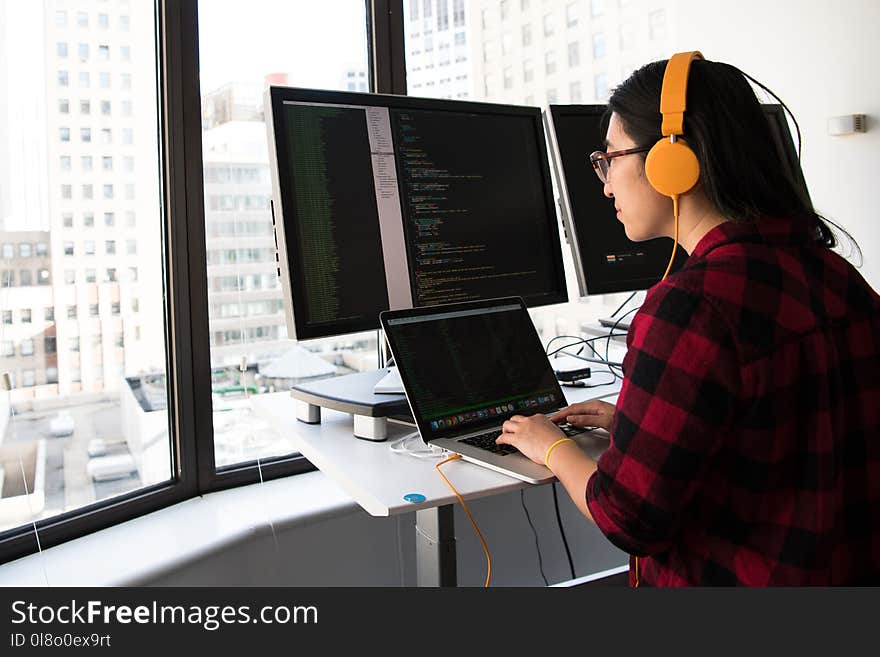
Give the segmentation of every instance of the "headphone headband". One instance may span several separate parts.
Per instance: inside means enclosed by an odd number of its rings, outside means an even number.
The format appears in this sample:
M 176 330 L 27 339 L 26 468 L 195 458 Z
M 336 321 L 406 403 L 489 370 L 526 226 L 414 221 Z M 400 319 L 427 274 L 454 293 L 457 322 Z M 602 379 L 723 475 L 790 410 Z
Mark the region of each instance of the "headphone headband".
M 661 94 L 660 111 L 663 116 L 661 131 L 664 136 L 680 135 L 684 132 L 683 127 L 684 113 L 686 109 L 686 96 L 689 71 L 691 63 L 696 59 L 704 59 L 700 51 L 690 51 L 674 54 L 668 61 L 664 75 Z

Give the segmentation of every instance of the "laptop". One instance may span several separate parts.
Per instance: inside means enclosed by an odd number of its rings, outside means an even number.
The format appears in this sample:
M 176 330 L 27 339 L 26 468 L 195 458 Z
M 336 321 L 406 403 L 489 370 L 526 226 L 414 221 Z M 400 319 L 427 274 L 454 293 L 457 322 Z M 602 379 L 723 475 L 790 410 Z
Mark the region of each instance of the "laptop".
M 533 462 L 508 445 L 496 445 L 495 440 L 501 432 L 502 423 L 514 415 L 551 414 L 564 407 L 567 403 L 523 300 L 517 296 L 472 302 L 381 312 L 380 318 L 415 421 L 424 441 L 460 455 L 466 460 L 531 483 L 541 484 L 555 478 L 547 467 Z M 585 432 L 583 428 L 561 425 L 567 436 Z

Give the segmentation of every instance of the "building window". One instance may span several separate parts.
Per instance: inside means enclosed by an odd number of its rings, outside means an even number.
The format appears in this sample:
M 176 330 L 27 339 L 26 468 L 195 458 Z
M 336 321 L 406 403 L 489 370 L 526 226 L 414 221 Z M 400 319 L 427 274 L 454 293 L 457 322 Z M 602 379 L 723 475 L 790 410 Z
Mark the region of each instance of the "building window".
M 547 51 L 545 54 L 545 73 L 548 75 L 555 73 L 556 69 L 556 59 L 554 51 Z
M 57 367 L 47 367 L 46 372 L 47 384 L 58 384 L 58 371 Z
M 95 317 L 99 316 L 99 304 L 94 303 L 96 304 L 89 304 L 89 314 L 90 316 Z
M 81 129 L 81 141 L 84 143 L 91 143 L 91 128 L 85 127 Z
M 592 39 L 593 47 L 593 59 L 599 59 L 605 57 L 607 52 L 605 34 L 601 32 L 593 35 Z
M 125 90 L 131 89 L 132 85 L 132 78 L 131 74 L 123 73 L 120 78 L 121 80 L 121 88 Z
M 35 254 L 39 257 L 43 257 L 48 255 L 48 243 L 44 242 L 37 242 L 35 248 Z
M 33 339 L 28 338 L 21 341 L 20 352 L 22 356 L 29 356 L 33 355 L 34 351 L 34 343 Z
M 69 106 L 69 99 L 59 99 L 58 104 L 58 109 L 59 113 L 64 114 L 69 114 L 70 109 Z
M 70 319 L 76 319 L 77 317 L 77 306 L 75 305 L 71 305 L 67 306 L 67 318 Z
M 57 352 L 57 346 L 56 337 L 52 336 L 47 336 L 49 337 L 44 337 L 44 352 L 47 354 L 53 354 Z
M 522 43 L 523 47 L 531 45 L 532 41 L 532 28 L 531 24 L 527 24 L 522 26 Z
M 507 55 L 511 52 L 512 48 L 512 35 L 509 33 L 503 33 L 501 43 L 502 51 L 502 55 Z
M 665 39 L 666 35 L 666 23 L 665 10 L 659 9 L 648 14 L 649 24 L 649 35 L 651 40 L 656 40 Z
M 13 323 L 13 316 L 11 310 L 3 310 L 2 313 L 2 320 L 3 324 L 10 325 Z
M 594 87 L 595 99 L 599 101 L 607 100 L 608 92 L 608 86 L 607 75 L 604 73 L 600 73 L 594 76 Z
M 93 161 L 92 156 L 88 155 L 89 156 L 81 156 L 81 170 L 84 172 L 89 172 L 93 170 Z
M 513 78 L 512 67 L 508 66 L 503 69 L 503 85 L 504 89 L 512 89 L 513 85 Z
M 554 31 L 553 18 L 553 14 L 546 14 L 543 18 L 543 32 L 545 37 L 553 36 Z
M 38 285 L 49 285 L 51 282 L 50 271 L 44 268 L 39 270 L 38 275 Z
M 75 270 L 64 270 L 64 278 L 65 284 L 70 285 L 75 284 L 76 280 L 75 274 Z
M 594 18 L 601 16 L 604 12 L 604 0 L 591 0 L 591 16 Z
M 67 12 L 63 10 L 55 11 L 55 23 L 56 27 L 66 27 L 68 19 Z
M 87 71 L 82 71 L 78 73 L 79 86 L 82 88 L 90 88 L 90 73 Z
M 28 324 L 32 323 L 32 309 L 23 309 L 19 312 L 21 312 L 21 322 Z
M 85 43 L 79 43 L 78 46 L 78 56 L 80 61 L 84 62 L 88 61 L 89 57 L 89 45 Z
M 88 240 L 84 242 L 84 247 L 85 255 L 95 255 L 95 242 L 92 240 Z
M 68 228 L 73 228 L 73 213 L 63 213 L 62 216 L 62 223 L 63 227 Z
M 13 287 L 15 284 L 15 275 L 14 270 L 2 270 L 2 278 L 0 278 L 0 286 L 5 287 Z M 10 324 L 11 322 L 11 311 L 10 313 Z
M 112 144 L 112 128 L 102 128 L 101 130 L 102 140 L 102 144 L 107 145 Z
M 120 47 L 120 56 L 123 61 L 131 61 L 131 50 L 130 46 L 125 45 Z
M 111 87 L 111 78 L 109 72 L 99 72 L 99 84 L 100 88 L 106 89 Z
M 68 57 L 68 44 L 65 42 L 57 42 L 56 45 L 56 55 L 60 58 L 64 58 Z
M 62 184 L 60 188 L 61 192 L 61 198 L 64 200 L 72 200 L 72 185 L 68 184 Z
M 130 27 L 130 17 L 127 15 L 120 15 L 119 20 L 119 26 L 121 31 L 129 31 Z
M 36 384 L 35 377 L 35 371 L 32 369 L 26 369 L 22 371 L 22 387 L 32 387 Z
M 71 164 L 71 156 L 60 156 L 60 169 L 63 171 L 70 171 L 72 167 Z
M 557 94 L 555 88 L 549 88 L 546 93 L 547 103 L 550 104 L 555 104 L 557 101 Z
M 96 283 L 96 269 L 85 269 L 85 278 L 86 282 L 91 283 Z
M 86 184 L 82 186 L 82 198 L 88 200 L 93 198 L 93 184 Z
M 121 315 L 120 314 L 121 310 L 121 306 L 119 302 L 114 302 L 112 303 L 111 304 L 111 314 L 115 316 Z
M 111 115 L 111 101 L 107 100 L 101 100 L 101 114 L 107 116 Z
M 13 341 L 5 340 L 2 343 L 2 357 L 14 357 L 15 353 L 15 350 Z
M 109 18 L 108 14 L 102 13 L 98 15 L 98 25 L 100 29 L 109 29 Z
M 579 42 L 573 42 L 568 45 L 568 63 L 569 67 L 576 67 L 580 65 L 579 48 Z
M 23 287 L 32 286 L 32 272 L 29 270 L 19 270 L 19 285 Z
M 70 129 L 66 127 L 60 127 L 59 130 L 59 138 L 61 142 L 70 142 Z
M 115 240 L 106 240 L 105 243 L 105 253 L 108 255 L 115 255 L 116 249 Z
M 113 199 L 114 195 L 113 184 L 104 184 L 103 187 L 103 199 Z
M 89 23 L 88 16 L 87 12 L 77 12 L 77 26 L 81 28 L 87 28 Z
M 566 7 L 566 21 L 567 27 L 572 28 L 577 26 L 579 17 L 579 4 L 575 2 L 571 2 Z
M 135 159 L 130 156 L 123 156 L 123 171 L 127 173 L 133 173 L 135 170 Z
M 127 100 L 123 100 L 121 104 L 122 106 L 122 116 L 127 117 L 132 117 L 132 101 Z
M 113 171 L 113 160 L 112 156 L 102 156 L 102 171 Z
M 28 258 L 32 257 L 33 252 L 33 248 L 31 243 L 27 242 L 19 243 L 19 256 L 22 258 Z
M 625 23 L 620 26 L 620 46 L 621 50 L 629 50 L 633 48 L 635 43 L 635 38 L 634 27 L 632 23 Z
M 69 338 L 68 343 L 69 347 L 69 351 L 74 352 L 80 352 L 80 340 L 78 336 L 74 336 Z
M 107 268 L 105 274 L 105 282 L 117 282 L 117 274 L 115 268 Z
M 83 214 L 83 223 L 84 227 L 94 227 L 94 213 L 88 212 Z
M 115 226 L 115 214 L 112 212 L 104 212 L 104 225 L 110 227 Z
M 107 45 L 98 45 L 99 60 L 104 62 L 109 61 L 110 57 L 110 47 Z
M 533 81 L 534 77 L 534 70 L 533 61 L 529 59 L 523 61 L 523 79 L 525 83 Z

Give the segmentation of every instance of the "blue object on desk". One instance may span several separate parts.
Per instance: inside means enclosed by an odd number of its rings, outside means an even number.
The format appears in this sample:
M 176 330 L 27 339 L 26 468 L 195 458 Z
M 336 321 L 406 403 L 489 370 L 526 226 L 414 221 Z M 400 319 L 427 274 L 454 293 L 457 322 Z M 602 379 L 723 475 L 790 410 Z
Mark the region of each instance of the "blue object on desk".
M 403 496 L 403 500 L 413 503 L 418 503 L 423 502 L 427 499 L 424 495 L 416 493 L 411 493 Z

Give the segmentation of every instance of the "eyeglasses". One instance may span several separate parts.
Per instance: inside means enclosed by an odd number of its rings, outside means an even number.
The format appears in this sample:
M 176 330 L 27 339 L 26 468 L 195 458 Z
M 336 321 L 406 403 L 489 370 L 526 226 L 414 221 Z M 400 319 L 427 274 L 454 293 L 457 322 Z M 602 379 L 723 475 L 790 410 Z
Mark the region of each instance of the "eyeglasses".
M 589 158 L 596 173 L 603 184 L 607 183 L 608 174 L 611 164 L 611 160 L 617 157 L 632 154 L 650 151 L 652 147 L 637 147 L 628 149 L 609 152 L 596 151 L 590 154 Z

